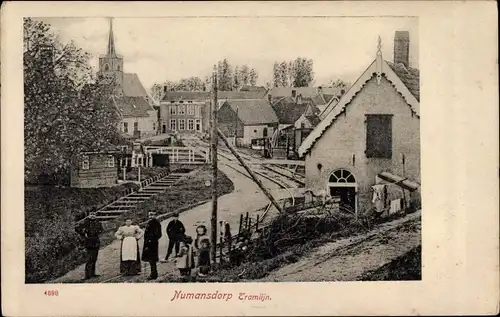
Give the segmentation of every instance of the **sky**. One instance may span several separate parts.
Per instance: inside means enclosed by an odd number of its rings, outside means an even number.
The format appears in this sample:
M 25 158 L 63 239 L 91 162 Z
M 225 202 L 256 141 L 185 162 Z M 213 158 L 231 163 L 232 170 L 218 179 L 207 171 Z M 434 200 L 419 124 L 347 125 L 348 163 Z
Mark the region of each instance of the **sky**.
M 145 87 L 149 89 L 153 83 L 161 83 L 167 80 L 178 80 L 185 77 L 198 76 L 202 78 L 211 73 L 214 64 L 226 57 L 231 65 L 247 64 L 251 68 L 255 68 L 259 76 L 257 84 L 262 85 L 272 80 L 272 68 L 274 61 L 292 60 L 299 56 L 314 59 L 315 85 L 326 85 L 330 80 L 339 78 L 352 82 L 364 71 L 376 57 L 378 35 L 382 41 L 382 54 L 387 61 L 393 61 L 393 50 L 394 32 L 398 30 L 410 31 L 410 66 L 418 69 L 418 19 L 407 17 L 362 17 L 292 17 L 260 17 L 170 18 L 118 18 L 112 20 L 117 53 L 124 57 L 124 72 L 138 74 Z M 98 56 L 106 53 L 109 28 L 109 18 L 43 18 L 60 37 L 63 42 L 74 41 L 75 45 L 92 54 L 91 65 L 97 69 Z

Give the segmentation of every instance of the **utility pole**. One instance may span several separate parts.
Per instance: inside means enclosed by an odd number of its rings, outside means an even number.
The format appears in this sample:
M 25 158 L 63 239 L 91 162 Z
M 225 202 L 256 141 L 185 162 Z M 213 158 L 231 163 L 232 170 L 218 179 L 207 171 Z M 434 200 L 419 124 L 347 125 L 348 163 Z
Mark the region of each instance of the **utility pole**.
M 216 262 L 217 242 L 217 174 L 218 170 L 217 163 L 217 144 L 218 140 L 217 125 L 217 108 L 218 104 L 217 97 L 217 77 L 216 66 L 214 66 L 214 71 L 212 77 L 212 89 L 211 112 L 211 150 L 212 172 L 212 204 L 211 227 L 211 237 L 212 245 L 211 243 L 212 262 L 215 263 Z

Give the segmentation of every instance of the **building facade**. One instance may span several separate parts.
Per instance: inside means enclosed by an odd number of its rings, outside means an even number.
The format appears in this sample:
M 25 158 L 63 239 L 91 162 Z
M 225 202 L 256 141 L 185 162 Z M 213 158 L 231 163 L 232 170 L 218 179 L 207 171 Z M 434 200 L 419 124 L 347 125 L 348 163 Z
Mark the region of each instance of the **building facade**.
M 163 97 L 158 108 L 159 110 L 158 117 L 160 133 L 204 133 L 208 131 L 209 127 L 211 94 L 207 91 L 169 91 L 168 87 L 164 87 Z M 220 108 L 226 101 L 239 100 L 264 100 L 267 91 L 258 90 L 256 91 L 218 91 L 218 107 Z
M 116 164 L 115 152 L 84 152 L 77 156 L 73 157 L 72 162 L 70 176 L 70 181 L 71 187 L 78 188 L 87 188 L 110 187 L 114 186 L 118 180 L 118 167 Z
M 190 92 L 186 91 L 176 92 L 169 92 L 167 91 L 160 103 L 159 110 L 159 121 L 160 133 L 202 133 L 207 131 L 209 123 L 209 102 L 210 94 L 207 92 Z
M 394 64 L 383 60 L 380 46 L 375 60 L 303 142 L 299 149 L 299 155 L 306 158 L 306 186 L 316 192 L 325 191 L 327 195 L 340 197 L 343 204 L 357 211 L 367 211 L 374 207 L 372 201 L 374 185 L 387 183 L 390 198 L 403 197 L 407 202 L 413 199 L 419 200 L 420 166 L 420 117 L 419 94 L 419 71 L 400 64 Z M 395 45 L 400 43 L 396 34 Z M 395 61 L 402 57 L 396 54 Z
M 240 146 L 250 146 L 253 140 L 257 140 L 267 138 L 272 136 L 278 127 L 279 122 L 275 112 L 267 100 L 261 99 L 233 99 L 224 102 L 218 112 L 218 128 L 228 137 L 234 137 L 236 134 L 236 144 Z

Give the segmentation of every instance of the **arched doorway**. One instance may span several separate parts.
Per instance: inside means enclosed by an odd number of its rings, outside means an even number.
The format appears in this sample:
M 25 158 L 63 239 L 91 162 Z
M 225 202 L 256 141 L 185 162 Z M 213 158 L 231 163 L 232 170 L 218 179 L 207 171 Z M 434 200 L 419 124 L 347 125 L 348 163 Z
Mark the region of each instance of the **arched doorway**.
M 345 208 L 348 208 L 355 212 L 357 211 L 357 198 L 356 194 L 357 190 L 357 185 L 356 180 L 353 174 L 349 171 L 345 169 L 337 169 L 331 173 L 328 181 L 327 190 L 330 196 L 340 198 L 340 205 Z

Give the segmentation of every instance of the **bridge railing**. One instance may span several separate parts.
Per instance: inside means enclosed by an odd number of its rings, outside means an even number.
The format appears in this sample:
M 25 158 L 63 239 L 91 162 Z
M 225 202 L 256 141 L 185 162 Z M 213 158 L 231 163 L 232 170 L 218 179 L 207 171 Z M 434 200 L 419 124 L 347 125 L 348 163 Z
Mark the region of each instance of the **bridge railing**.
M 158 154 L 165 154 L 169 155 L 169 163 L 194 164 L 207 164 L 209 159 L 208 152 L 195 148 L 189 147 L 177 147 L 155 146 L 146 146 L 144 148 L 147 153 Z

